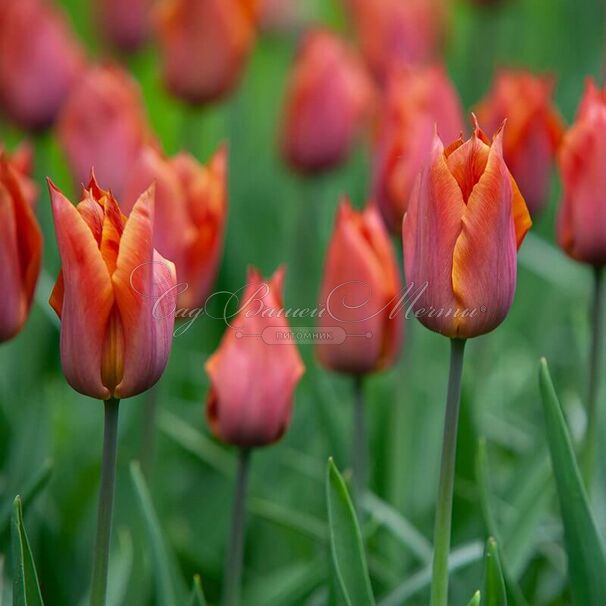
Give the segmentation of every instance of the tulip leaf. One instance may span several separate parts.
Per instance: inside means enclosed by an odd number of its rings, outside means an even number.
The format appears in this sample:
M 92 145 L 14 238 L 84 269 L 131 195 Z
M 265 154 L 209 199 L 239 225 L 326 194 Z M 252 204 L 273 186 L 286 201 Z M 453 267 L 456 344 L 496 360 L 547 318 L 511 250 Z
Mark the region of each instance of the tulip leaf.
M 371 587 L 363 544 L 360 530 L 352 502 L 343 479 L 336 467 L 332 459 L 329 459 L 327 473 L 327 503 L 331 550 L 335 573 L 345 601 L 348 606 L 367 606 L 375 603 Z
M 571 590 L 574 603 L 578 606 L 594 606 L 601 603 L 606 595 L 606 560 L 603 547 L 589 505 L 565 419 L 551 379 L 547 363 L 544 357 L 540 363 L 540 385 L 544 409 L 547 437 L 563 523 Z
M 194 575 L 193 580 L 193 585 L 189 603 L 190 606 L 208 606 L 204 595 L 200 575 Z
M 484 606 L 507 606 L 507 597 L 504 578 L 499 554 L 496 540 L 492 537 L 489 537 L 486 544 L 485 563 Z
M 13 559 L 15 565 L 13 587 L 13 606 L 33 606 L 44 605 L 40 589 L 35 565 L 24 525 L 21 498 L 17 496 L 13 505 L 12 528 L 11 526 Z
M 477 591 L 476 591 L 469 603 L 468 606 L 480 606 L 481 602 L 481 595 L 479 590 Z
M 130 472 L 138 503 L 150 542 L 156 582 L 157 601 L 164 606 L 178 606 L 186 602 L 184 598 L 186 592 L 182 582 L 176 573 L 175 557 L 170 550 L 164 538 L 148 487 L 138 462 L 133 460 L 130 467 Z

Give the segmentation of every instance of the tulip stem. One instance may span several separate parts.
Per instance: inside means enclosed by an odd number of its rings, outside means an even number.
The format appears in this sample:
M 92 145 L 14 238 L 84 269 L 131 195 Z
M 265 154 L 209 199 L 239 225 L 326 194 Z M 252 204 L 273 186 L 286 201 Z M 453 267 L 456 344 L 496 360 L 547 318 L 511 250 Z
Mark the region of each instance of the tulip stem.
M 356 501 L 358 506 L 367 489 L 368 473 L 368 443 L 366 417 L 364 394 L 364 379 L 362 375 L 357 374 L 353 376 L 354 384 L 354 401 L 353 424 L 353 437 L 352 470 Z
M 451 355 L 443 437 L 441 468 L 436 509 L 434 541 L 433 572 L 431 590 L 431 606 L 448 606 L 448 559 L 450 546 L 453 494 L 454 484 L 457 434 L 465 340 L 457 339 L 451 339 Z
M 232 520 L 231 531 L 224 572 L 224 597 L 223 606 L 239 606 L 240 600 L 243 554 L 245 519 L 245 505 L 250 462 L 250 449 L 242 448 L 239 452 Z
M 106 598 L 108 566 L 115 484 L 117 447 L 119 400 L 114 398 L 104 401 L 105 411 L 103 453 L 98 512 L 97 529 L 94 556 L 93 573 L 90 605 L 95 606 L 105 606 Z
M 594 282 L 592 312 L 592 330 L 589 369 L 587 421 L 584 474 L 587 491 L 590 493 L 594 477 L 597 457 L 597 448 L 599 439 L 601 416 L 598 401 L 600 386 L 600 372 L 602 364 L 604 326 L 604 304 L 605 294 L 604 289 L 603 268 L 595 266 L 594 271 Z

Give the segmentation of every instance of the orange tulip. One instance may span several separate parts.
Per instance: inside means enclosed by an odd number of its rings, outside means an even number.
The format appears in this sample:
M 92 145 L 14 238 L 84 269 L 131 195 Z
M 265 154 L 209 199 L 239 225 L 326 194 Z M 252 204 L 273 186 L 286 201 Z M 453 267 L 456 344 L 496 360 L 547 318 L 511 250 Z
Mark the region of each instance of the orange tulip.
M 444 0 L 346 0 L 351 12 L 364 55 L 373 72 L 379 80 L 383 81 L 394 68 L 418 65 L 434 61 L 438 57 L 444 30 L 446 13 Z
M 416 178 L 428 159 L 432 147 L 436 126 L 441 137 L 447 140 L 453 140 L 465 130 L 461 105 L 457 94 L 444 69 L 440 65 L 426 68 L 412 68 L 393 71 L 388 80 L 376 138 L 374 146 L 374 171 L 373 185 L 374 195 L 387 226 L 396 233 L 401 234 L 402 221 Z
M 33 189 L 27 189 L 28 177 L 20 171 L 20 159 L 16 160 L 0 148 L 0 281 L 4 289 L 3 295 L 0 299 L 0 343 L 13 337 L 20 331 L 29 314 L 40 269 L 42 249 L 42 235 L 33 211 Z
M 452 338 L 470 338 L 491 331 L 503 321 L 511 305 L 515 291 L 517 250 L 531 225 L 531 219 L 523 198 L 504 161 L 502 151 L 503 129 L 499 130 L 491 144 L 477 124 L 474 133 L 468 141 L 458 140 L 445 149 L 439 137 L 435 137 L 430 161 L 417 182 L 403 224 L 404 257 L 409 299 L 415 316 L 428 328 Z
M 157 27 L 163 65 L 164 82 L 172 93 L 190 103 L 196 104 L 215 101 L 229 94 L 238 84 L 247 58 L 251 51 L 256 36 L 257 18 L 257 0 L 164 0 L 158 11 Z
M 161 254 L 175 263 L 179 287 L 178 308 L 191 309 L 203 305 L 214 280 L 221 252 L 227 208 L 227 150 L 224 146 L 216 153 L 207 166 L 202 165 L 189 154 L 181 153 L 171 159 L 164 158 L 155 148 L 148 147 L 144 149 L 133 167 L 125 189 L 123 210 L 128 213 L 139 196 L 152 183 L 156 183 L 156 222 L 154 232 L 154 245 Z
M 10 118 L 23 128 L 37 130 L 50 126 L 54 121 L 74 81 L 83 67 L 83 54 L 63 14 L 45 0 L 12 0 L 0 4 L 0 103 Z
M 97 0 L 100 25 L 106 38 L 116 47 L 127 52 L 134 52 L 145 43 L 148 37 L 149 33 L 153 0 Z
M 293 342 L 287 339 L 281 341 L 281 336 L 289 332 L 288 322 L 280 312 L 283 308 L 282 295 L 284 271 L 281 267 L 268 282 L 264 282 L 258 271 L 254 269 L 249 270 L 247 287 L 242 298 L 238 315 L 227 330 L 218 349 L 205 364 L 211 382 L 206 411 L 208 423 L 216 436 L 225 442 L 243 447 L 264 446 L 277 441 L 287 429 L 291 416 L 295 388 L 304 371 L 304 367 L 297 349 Z
M 127 72 L 120 68 L 111 66 L 98 66 L 90 69 L 76 84 L 66 103 L 59 120 L 58 129 L 59 140 L 65 152 L 76 184 L 84 183 L 93 167 L 97 178 L 109 188 L 119 199 L 122 195 L 125 182 L 144 142 L 149 138 L 147 122 L 139 87 Z
M 323 366 L 336 371 L 354 374 L 365 374 L 391 366 L 399 353 L 403 330 L 401 314 L 392 313 L 397 305 L 402 285 L 392 247 L 378 212 L 373 205 L 362 212 L 353 211 L 348 200 L 344 199 L 340 205 L 332 238 L 328 249 L 320 298 L 320 309 L 325 309 L 325 313 L 320 317 L 319 326 L 326 334 L 335 333 L 335 328 L 344 337 L 336 339 L 335 343 L 323 340 L 316 348 L 318 357 Z
M 75 390 L 88 396 L 104 400 L 112 398 L 122 399 L 142 392 L 154 385 L 163 372 L 170 352 L 174 319 L 176 279 L 174 265 L 159 255 L 152 247 L 154 216 L 154 187 L 142 194 L 127 219 L 121 212 L 112 193 L 100 189 L 93 176 L 78 206 L 74 207 L 53 184 L 49 183 L 55 227 L 62 268 L 49 301 L 61 320 L 61 357 L 63 370 L 68 382 Z
M 307 34 L 300 48 L 291 74 L 286 97 L 281 137 L 281 147 L 284 158 L 292 168 L 304 173 L 311 173 L 329 170 L 344 161 L 352 146 L 355 137 L 371 109 L 373 94 L 372 86 L 361 64 L 349 48 L 335 35 L 327 31 L 315 30 Z
M 553 81 L 549 78 L 535 76 L 525 71 L 503 71 L 497 77 L 492 90 L 487 97 L 476 109 L 477 117 L 485 126 L 489 133 L 497 132 L 504 119 L 508 121 L 503 140 L 504 158 L 522 193 L 533 216 L 539 213 L 547 203 L 550 173 L 564 129 L 562 120 L 552 102 Z
M 567 254 L 576 260 L 598 266 L 606 265 L 606 202 L 603 197 L 606 178 L 604 167 L 606 160 L 606 90 L 599 90 L 592 80 L 588 80 L 584 97 L 578 110 L 575 122 L 564 136 L 559 156 L 559 165 L 563 186 L 563 195 L 558 218 L 558 238 L 560 245 Z

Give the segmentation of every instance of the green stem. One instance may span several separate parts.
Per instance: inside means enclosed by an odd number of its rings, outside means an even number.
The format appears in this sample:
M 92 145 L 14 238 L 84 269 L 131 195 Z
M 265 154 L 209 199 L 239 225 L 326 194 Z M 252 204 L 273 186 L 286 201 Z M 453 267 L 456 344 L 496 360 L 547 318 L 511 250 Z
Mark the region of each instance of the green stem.
M 104 402 L 105 410 L 104 437 L 102 466 L 98 513 L 97 531 L 94 555 L 93 573 L 90 606 L 105 606 L 106 598 L 108 566 L 115 485 L 117 446 L 119 400 L 112 398 Z
M 598 401 L 600 386 L 600 372 L 602 364 L 604 325 L 604 272 L 602 267 L 594 267 L 594 282 L 592 312 L 592 331 L 589 367 L 589 376 L 587 414 L 587 428 L 586 437 L 584 474 L 587 491 L 591 493 L 597 458 L 597 450 L 600 432 L 601 413 Z
M 449 377 L 444 426 L 441 468 L 436 511 L 434 538 L 433 572 L 431 590 L 431 606 L 448 606 L 448 560 L 450 545 L 452 510 L 456 454 L 457 431 L 459 412 L 463 363 L 465 340 L 457 339 L 452 339 Z
M 230 539 L 224 573 L 224 597 L 223 606 L 239 606 L 240 602 L 241 583 L 243 555 L 245 517 L 245 506 L 250 458 L 250 450 L 242 448 L 239 454 L 238 463 Z
M 354 399 L 353 422 L 353 440 L 352 463 L 353 480 L 355 489 L 356 505 L 359 505 L 360 500 L 367 490 L 368 476 L 368 444 L 366 418 L 364 395 L 363 391 L 364 379 L 363 375 L 354 375 Z

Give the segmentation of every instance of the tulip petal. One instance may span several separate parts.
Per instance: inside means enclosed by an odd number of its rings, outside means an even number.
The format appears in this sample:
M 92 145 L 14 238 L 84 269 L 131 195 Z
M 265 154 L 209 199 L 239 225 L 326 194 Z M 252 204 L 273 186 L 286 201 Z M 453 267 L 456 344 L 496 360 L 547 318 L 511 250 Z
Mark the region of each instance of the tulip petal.
M 108 399 L 111 395 L 101 378 L 101 363 L 107 325 L 114 300 L 110 277 L 92 232 L 77 210 L 50 181 L 49 186 L 58 245 L 61 258 L 64 291 L 61 312 L 61 356 L 64 373 L 71 386 L 78 391 L 92 397 Z
M 124 371 L 122 379 L 115 389 L 116 397 L 123 398 L 135 395 L 147 389 L 157 381 L 165 368 L 170 350 L 174 321 L 176 276 L 174 265 L 154 251 L 152 245 L 154 213 L 154 190 L 152 186 L 140 196 L 127 220 L 122 237 L 115 271 L 112 277 L 116 300 L 124 335 Z

